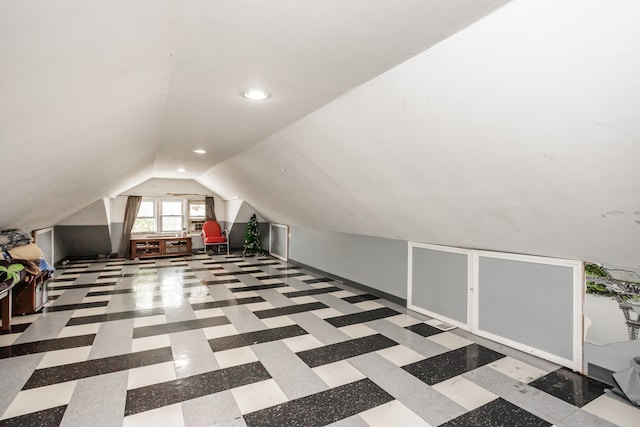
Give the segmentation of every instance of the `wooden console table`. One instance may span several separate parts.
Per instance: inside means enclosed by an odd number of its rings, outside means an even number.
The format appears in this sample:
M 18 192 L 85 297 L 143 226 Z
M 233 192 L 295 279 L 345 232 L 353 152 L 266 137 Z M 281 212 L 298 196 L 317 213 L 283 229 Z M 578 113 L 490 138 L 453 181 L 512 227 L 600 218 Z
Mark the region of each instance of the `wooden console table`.
M 192 254 L 192 241 L 190 236 L 185 237 L 156 237 L 134 238 L 130 239 L 131 247 L 131 258 L 157 257 L 166 256 L 180 256 Z

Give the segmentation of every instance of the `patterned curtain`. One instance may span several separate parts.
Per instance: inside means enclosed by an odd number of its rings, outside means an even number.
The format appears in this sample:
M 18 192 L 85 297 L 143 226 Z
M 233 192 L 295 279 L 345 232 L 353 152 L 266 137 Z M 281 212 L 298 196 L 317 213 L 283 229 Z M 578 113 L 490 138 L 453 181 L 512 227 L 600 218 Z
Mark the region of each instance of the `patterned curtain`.
M 130 244 L 131 232 L 141 204 L 142 198 L 141 196 L 128 196 L 125 210 L 122 235 L 118 255 L 119 258 L 126 258 L 130 256 Z

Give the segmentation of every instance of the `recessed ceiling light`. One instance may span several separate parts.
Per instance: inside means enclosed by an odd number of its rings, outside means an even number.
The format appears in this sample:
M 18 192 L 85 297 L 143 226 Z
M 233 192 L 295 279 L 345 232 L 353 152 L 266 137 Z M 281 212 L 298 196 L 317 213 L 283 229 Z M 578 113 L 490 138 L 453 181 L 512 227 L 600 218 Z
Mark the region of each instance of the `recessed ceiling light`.
M 268 98 L 269 98 L 269 94 L 265 91 L 262 89 L 255 88 L 251 88 L 246 90 L 243 95 L 246 98 L 252 100 L 264 100 Z
M 200 149 L 196 149 L 192 150 L 194 153 L 201 154 L 205 154 L 207 153 L 206 150 Z
M 177 171 L 181 173 L 187 172 L 186 171 L 186 169 L 182 168 L 178 168 Z

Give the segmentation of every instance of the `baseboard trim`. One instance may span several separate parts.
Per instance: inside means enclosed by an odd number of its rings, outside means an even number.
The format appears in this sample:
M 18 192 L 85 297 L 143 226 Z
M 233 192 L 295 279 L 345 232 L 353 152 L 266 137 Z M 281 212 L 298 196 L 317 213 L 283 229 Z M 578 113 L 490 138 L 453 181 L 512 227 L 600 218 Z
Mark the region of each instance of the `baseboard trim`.
M 377 289 L 336 275 L 317 268 L 289 258 L 287 262 L 315 273 L 326 276 L 336 281 L 360 290 L 390 301 L 406 308 L 407 306 L 407 300 Z

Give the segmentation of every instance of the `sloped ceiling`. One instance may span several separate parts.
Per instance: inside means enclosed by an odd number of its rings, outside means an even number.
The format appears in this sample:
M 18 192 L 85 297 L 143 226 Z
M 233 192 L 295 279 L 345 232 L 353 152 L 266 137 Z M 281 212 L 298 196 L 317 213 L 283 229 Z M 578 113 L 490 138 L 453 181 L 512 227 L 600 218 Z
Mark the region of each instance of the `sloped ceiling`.
M 246 199 L 266 220 L 325 229 L 440 244 L 590 260 L 630 266 L 640 266 L 640 169 L 640 79 L 640 6 L 635 0 L 535 0 L 494 1 L 486 0 L 328 1 L 300 0 L 144 0 L 115 2 L 36 0 L 0 3 L 0 91 L 0 140 L 6 183 L 0 210 L 0 226 L 48 227 L 107 194 L 119 194 L 149 178 L 191 178 L 223 197 Z M 248 86 L 264 86 L 274 95 L 264 103 L 248 103 L 238 95 Z M 190 151 L 202 147 L 209 153 L 198 157 Z
M 562 2 L 540 1 L 512 3 L 418 56 L 372 80 L 213 169 L 199 179 L 223 196 L 237 195 L 248 200 L 264 217 L 286 224 L 448 245 L 605 262 L 626 266 L 640 266 L 640 94 L 640 25 L 640 6 L 633 2 Z
M 504 4 L 508 0 L 406 0 L 400 3 L 383 0 L 128 0 L 114 1 L 86 0 L 27 0 L 0 2 L 0 137 L 3 177 L 3 202 L 0 206 L 0 227 L 16 226 L 30 229 L 49 226 L 107 195 L 115 196 L 150 178 L 196 178 L 216 164 L 244 150 L 351 89 L 424 50 Z M 265 104 L 250 103 L 239 96 L 245 88 L 258 85 L 267 88 L 274 95 Z M 203 147 L 209 153 L 197 157 L 190 150 Z M 182 175 L 175 170 L 180 167 L 187 169 Z

